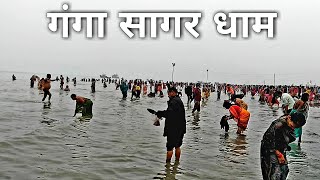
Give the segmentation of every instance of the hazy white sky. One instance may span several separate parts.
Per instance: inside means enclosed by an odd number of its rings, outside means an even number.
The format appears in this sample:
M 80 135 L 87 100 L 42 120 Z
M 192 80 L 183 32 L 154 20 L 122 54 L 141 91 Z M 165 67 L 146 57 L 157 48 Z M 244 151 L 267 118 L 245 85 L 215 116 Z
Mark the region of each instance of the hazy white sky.
M 273 73 L 277 73 L 277 83 L 304 83 L 311 80 L 319 84 L 319 57 L 320 25 L 318 18 L 320 14 L 318 9 L 320 5 L 319 1 L 285 0 L 265 0 L 261 1 L 251 0 L 225 0 L 221 1 L 205 0 L 120 0 L 113 1 L 93 0 L 88 1 L 80 0 L 61 1 L 43 0 L 11 0 L 2 3 L 0 9 L 1 33 L 0 48 L 0 70 L 13 71 L 36 72 L 59 74 L 94 75 L 105 73 L 109 75 L 116 73 L 127 78 L 148 78 L 171 80 L 172 62 L 176 62 L 175 73 L 175 80 L 187 81 L 206 80 L 206 69 L 209 69 L 209 81 L 248 83 L 273 83 Z M 158 39 L 129 39 L 119 27 L 118 12 L 127 10 L 185 11 L 190 10 L 202 12 L 201 23 L 197 26 L 202 37 L 196 40 L 184 29 L 184 37 L 180 39 L 174 39 L 172 29 L 168 34 L 160 31 Z M 218 34 L 213 21 L 213 15 L 219 10 L 228 11 L 248 10 L 255 11 L 264 10 L 280 12 L 277 21 L 277 37 L 272 40 L 266 39 L 266 32 L 259 34 L 252 33 L 251 39 L 244 40 L 240 38 L 234 39 Z M 85 38 L 85 33 L 71 32 L 72 36 L 69 40 L 62 39 L 60 30 L 57 34 L 49 32 L 47 25 L 49 21 L 46 17 L 46 12 L 60 10 L 63 2 L 71 3 L 71 10 L 106 10 L 109 14 L 107 22 L 107 37 L 102 40 L 97 39 L 89 40 Z

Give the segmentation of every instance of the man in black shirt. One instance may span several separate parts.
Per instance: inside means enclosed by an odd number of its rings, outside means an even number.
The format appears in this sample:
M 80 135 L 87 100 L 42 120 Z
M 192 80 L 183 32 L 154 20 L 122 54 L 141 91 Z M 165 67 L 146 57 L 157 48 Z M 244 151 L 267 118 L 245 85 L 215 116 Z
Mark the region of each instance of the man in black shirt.
M 192 83 L 186 87 L 185 90 L 185 94 L 187 95 L 188 99 L 187 104 L 191 103 L 192 99 L 192 93 L 193 95 L 192 88 Z
M 175 147 L 175 153 L 176 161 L 179 161 L 181 153 L 180 145 L 181 146 L 182 145 L 183 137 L 186 132 L 186 125 L 185 112 L 184 105 L 179 96 L 177 96 L 177 89 L 174 87 L 172 87 L 168 89 L 168 95 L 169 97 L 168 106 L 167 110 L 162 111 L 158 111 L 156 114 L 159 118 L 163 117 L 166 118 L 165 123 L 164 132 L 163 136 L 167 137 L 167 142 L 166 146 L 167 148 L 167 152 L 166 163 L 170 163 L 173 154 L 173 150 Z

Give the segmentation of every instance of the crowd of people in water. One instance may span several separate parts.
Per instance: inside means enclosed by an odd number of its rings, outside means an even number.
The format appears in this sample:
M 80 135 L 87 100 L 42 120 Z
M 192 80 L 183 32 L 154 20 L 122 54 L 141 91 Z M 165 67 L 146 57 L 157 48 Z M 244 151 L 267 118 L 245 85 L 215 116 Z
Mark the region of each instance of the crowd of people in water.
M 298 144 L 302 143 L 302 127 L 308 119 L 309 107 L 319 102 L 320 98 L 320 87 L 314 86 L 286 86 L 280 85 L 276 86 L 268 85 L 241 85 L 222 83 L 207 83 L 199 82 L 193 83 L 161 81 L 148 80 L 144 81 L 140 79 L 131 80 L 104 78 L 100 79 L 90 78 L 82 78 L 81 82 L 91 82 L 91 92 L 95 94 L 96 83 L 101 81 L 104 88 L 114 84 L 115 90 L 121 91 L 123 100 L 128 99 L 128 92 L 131 92 L 130 101 L 140 100 L 141 96 L 152 98 L 156 97 L 163 98 L 167 92 L 169 98 L 167 110 L 159 111 L 150 110 L 150 112 L 156 115 L 159 119 L 165 118 L 164 136 L 167 136 L 167 162 L 170 162 L 175 148 L 176 161 L 179 161 L 181 152 L 180 146 L 182 145 L 183 137 L 186 132 L 185 108 L 183 103 L 180 98 L 184 93 L 187 97 L 187 104 L 189 107 L 193 101 L 192 115 L 201 111 L 201 102 L 209 99 L 212 93 L 217 93 L 217 100 L 221 99 L 221 93 L 227 94 L 228 99 L 223 100 L 222 107 L 228 109 L 229 114 L 223 115 L 220 121 L 221 128 L 228 134 L 229 126 L 228 120 L 233 119 L 237 124 L 237 134 L 242 135 L 250 122 L 251 114 L 248 105 L 242 98 L 248 96 L 254 99 L 257 97 L 259 102 L 267 105 L 273 109 L 283 109 L 283 115 L 272 122 L 270 126 L 262 137 L 260 154 L 263 179 L 286 179 L 289 171 L 286 156 L 286 152 L 291 150 L 289 144 L 298 139 Z M 43 91 L 44 95 L 42 101 L 46 101 L 47 95 L 50 102 L 51 96 L 50 90 L 52 81 L 60 82 L 60 89 L 66 91 L 71 91 L 67 84 L 71 81 L 69 77 L 57 76 L 54 80 L 49 73 L 44 79 L 34 75 L 30 79 L 30 87 L 33 89 L 36 81 L 38 89 Z M 76 106 L 74 116 L 81 111 L 83 117 L 92 117 L 93 102 L 88 98 L 72 94 L 71 99 L 76 101 Z M 72 80 L 74 87 L 78 83 L 75 76 Z M 13 74 L 12 81 L 17 80 Z

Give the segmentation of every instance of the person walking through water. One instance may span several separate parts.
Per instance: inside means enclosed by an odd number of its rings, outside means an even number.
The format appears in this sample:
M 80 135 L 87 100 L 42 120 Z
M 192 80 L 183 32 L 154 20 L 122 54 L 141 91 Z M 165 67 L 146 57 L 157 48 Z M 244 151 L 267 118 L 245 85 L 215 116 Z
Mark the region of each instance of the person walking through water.
M 123 100 L 127 98 L 128 86 L 126 82 L 124 80 L 120 86 L 120 89 L 122 93 L 123 97 L 122 98 Z
M 186 125 L 185 112 L 184 105 L 180 98 L 177 94 L 178 92 L 176 88 L 172 87 L 168 89 L 168 95 L 169 97 L 168 106 L 167 110 L 161 111 L 157 111 L 156 114 L 159 118 L 165 117 L 165 123 L 163 136 L 167 137 L 167 141 L 166 146 L 167 150 L 166 161 L 168 163 L 170 163 L 173 155 L 173 149 L 175 149 L 175 159 L 177 162 L 180 160 L 181 150 L 180 148 L 183 142 L 183 138 L 185 133 L 186 133 Z
M 76 94 L 72 94 L 71 97 L 71 99 L 76 101 L 76 105 L 75 112 L 73 117 L 76 116 L 77 113 L 81 111 L 82 108 L 82 117 L 91 117 L 93 116 L 92 111 L 93 102 L 90 99 L 79 96 L 76 96 Z
M 200 83 L 196 84 L 196 89 L 195 87 L 193 94 L 194 92 L 194 107 L 192 111 L 193 114 L 197 109 L 198 114 L 200 111 L 200 107 L 201 97 L 201 93 L 200 84 L 198 84 Z
M 55 81 L 56 80 L 51 80 L 51 74 L 47 74 L 47 77 L 43 80 L 42 87 L 44 94 L 44 96 L 42 100 L 43 102 L 46 98 L 48 94 L 49 96 L 49 100 L 50 102 L 51 98 L 52 95 L 49 90 L 50 90 L 51 86 L 51 81 Z
M 294 130 L 296 128 L 302 127 L 306 122 L 305 116 L 299 112 L 294 112 L 291 114 L 282 116 L 273 122 L 264 134 L 261 143 L 261 147 L 260 154 L 262 175 L 264 180 L 285 180 L 289 172 L 288 163 L 285 151 L 290 151 L 291 149 L 289 143 L 295 141 L 295 137 Z

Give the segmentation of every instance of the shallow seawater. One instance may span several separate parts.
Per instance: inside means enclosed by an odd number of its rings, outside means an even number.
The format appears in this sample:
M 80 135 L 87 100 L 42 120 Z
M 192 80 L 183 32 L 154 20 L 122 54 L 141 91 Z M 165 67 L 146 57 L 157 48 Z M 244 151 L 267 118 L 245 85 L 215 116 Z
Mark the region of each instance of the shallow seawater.
M 251 117 L 245 136 L 236 136 L 236 123 L 230 122 L 230 131 L 227 135 L 220 128 L 219 122 L 222 115 L 229 113 L 222 106 L 222 100 L 217 102 L 215 92 L 202 107 L 200 114 L 195 116 L 191 115 L 191 109 L 186 106 L 187 130 L 182 148 L 182 154 L 180 163 L 166 165 L 165 160 L 166 149 L 165 145 L 166 139 L 162 136 L 164 124 L 163 120 L 160 127 L 153 126 L 154 117 L 145 109 L 150 108 L 157 110 L 166 109 L 168 98 L 151 98 L 143 97 L 137 101 L 121 100 L 121 92 L 115 90 L 115 86 L 111 84 L 104 89 L 101 82 L 96 82 L 96 93 L 90 93 L 90 83 L 80 82 L 80 76 L 76 87 L 69 83 L 72 92 L 66 92 L 59 90 L 59 82 L 52 82 L 52 98 L 51 103 L 41 101 L 43 95 L 35 88 L 29 88 L 29 79 L 32 74 L 16 73 L 17 81 L 11 82 L 11 73 L 0 72 L 0 179 L 109 179 L 219 179 L 262 179 L 259 160 L 260 143 L 263 134 L 273 120 L 283 113 L 279 110 L 272 110 L 268 107 L 259 103 L 257 96 L 254 100 L 249 97 L 243 99 L 248 103 Z M 292 150 L 288 154 L 290 172 L 288 179 L 319 179 L 320 170 L 320 108 L 311 108 L 308 121 L 303 130 L 303 141 L 299 147 L 296 142 L 291 144 Z M 89 120 L 84 120 L 79 117 L 72 117 L 76 103 L 69 98 L 72 93 L 89 98 L 93 101 L 93 118 Z M 181 97 L 186 103 L 186 96 Z M 223 94 L 221 98 L 227 98 Z

